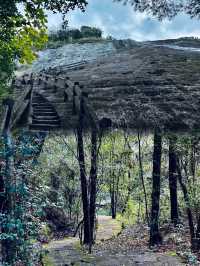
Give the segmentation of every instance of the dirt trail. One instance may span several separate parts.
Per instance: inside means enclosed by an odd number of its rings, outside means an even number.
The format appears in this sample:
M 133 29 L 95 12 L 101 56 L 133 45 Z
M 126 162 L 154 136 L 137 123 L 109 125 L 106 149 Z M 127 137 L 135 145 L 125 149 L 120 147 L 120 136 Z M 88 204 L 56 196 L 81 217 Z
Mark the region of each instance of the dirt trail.
M 150 251 L 146 249 L 128 250 L 120 249 L 120 244 L 122 247 L 121 239 L 126 242 L 126 236 L 122 238 L 116 237 L 121 230 L 121 226 L 119 222 L 114 220 L 110 217 L 102 216 L 98 217 L 97 245 L 95 245 L 93 254 L 88 254 L 83 251 L 80 246 L 78 238 L 69 238 L 59 241 L 53 241 L 43 247 L 49 252 L 45 260 L 45 266 L 68 266 L 72 265 L 77 266 L 141 266 L 179 266 L 183 265 L 180 260 L 176 256 L 172 256 L 159 253 L 155 253 Z M 113 240 L 113 245 L 115 245 L 119 238 L 119 248 L 112 248 L 112 238 Z M 105 248 L 102 248 L 103 246 L 105 242 Z M 127 240 L 128 242 L 128 235 Z

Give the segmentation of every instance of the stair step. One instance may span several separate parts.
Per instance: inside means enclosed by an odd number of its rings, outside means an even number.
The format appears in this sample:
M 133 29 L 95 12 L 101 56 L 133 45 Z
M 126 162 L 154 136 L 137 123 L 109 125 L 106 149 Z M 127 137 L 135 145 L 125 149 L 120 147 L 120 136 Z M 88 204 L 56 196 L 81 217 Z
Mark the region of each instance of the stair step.
M 60 123 L 60 121 L 58 120 L 41 120 L 33 119 L 32 124 L 39 124 L 54 125 L 59 125 Z
M 42 131 L 46 131 L 55 130 L 59 128 L 60 128 L 60 120 L 58 115 L 51 103 L 46 100 L 44 96 L 44 98 L 38 94 L 37 93 L 33 95 L 32 103 L 33 113 L 32 119 L 32 123 L 29 127 L 30 130 Z
M 32 100 L 32 104 L 39 104 L 52 105 L 50 103 L 42 101 L 34 100 Z
M 36 100 L 32 100 L 32 104 L 47 104 L 45 102 L 41 100 L 41 101 Z
M 42 130 L 46 131 L 53 130 L 60 128 L 60 125 L 53 125 L 39 124 L 32 124 L 29 126 L 30 130 Z
M 39 96 L 33 95 L 33 97 L 31 98 L 38 100 L 43 100 L 44 102 L 44 98 L 43 98 Z
M 35 103 L 32 103 L 32 106 L 38 107 L 42 106 L 47 107 L 51 107 L 52 109 L 52 105 L 44 103 L 40 102 L 42 103 L 37 103 L 39 102 Z
M 37 110 L 33 110 L 33 114 L 37 116 L 42 116 L 51 115 L 49 116 L 55 115 L 53 116 L 57 115 L 55 111 L 52 110 L 48 111 L 50 110 L 45 111 L 47 110 L 41 112 Z
M 49 109 L 49 107 L 52 108 L 53 108 L 52 105 L 41 103 L 35 103 L 31 105 L 37 108 L 38 107 L 48 107 Z
M 34 114 L 33 119 L 44 120 L 54 120 L 59 119 L 59 117 L 53 113 L 52 115 L 43 115 L 45 116 L 41 115 L 35 115 Z
M 44 98 L 38 97 L 33 96 L 32 100 L 37 101 L 41 101 L 46 103 L 47 102 Z
M 32 103 L 32 106 L 35 107 L 51 107 L 52 109 L 51 105 L 43 103 Z
M 48 107 L 34 107 L 33 110 L 36 111 L 40 112 L 47 111 L 51 111 L 55 113 L 54 109 L 51 107 L 46 108 Z

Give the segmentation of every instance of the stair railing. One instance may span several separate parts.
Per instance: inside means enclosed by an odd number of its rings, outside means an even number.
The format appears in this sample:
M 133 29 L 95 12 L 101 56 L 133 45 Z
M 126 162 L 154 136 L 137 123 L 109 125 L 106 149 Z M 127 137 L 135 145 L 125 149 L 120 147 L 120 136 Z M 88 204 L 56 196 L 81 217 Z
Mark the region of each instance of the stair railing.
M 13 101 L 12 112 L 7 106 L 4 115 L 3 121 L 1 126 L 2 130 L 5 128 L 8 123 L 8 119 L 9 121 L 9 125 L 10 129 L 13 129 L 24 113 L 27 108 L 31 105 L 31 101 L 33 86 L 33 84 L 28 84 L 28 81 L 25 81 L 24 77 L 21 83 L 22 86 L 22 83 L 26 86 L 22 94 L 14 100 L 11 101 Z M 5 99 L 6 104 L 7 103 L 9 102 L 10 104 L 11 98 L 8 102 L 8 99 Z M 14 82 L 13 85 L 14 86 L 15 86 Z M 25 82 L 26 84 L 23 83 Z
M 95 113 L 95 112 L 91 106 L 90 105 L 88 99 L 88 93 L 83 90 L 84 88 L 84 86 L 80 85 L 79 82 L 75 82 L 74 84 L 73 91 L 73 114 L 77 115 L 78 114 L 80 113 L 80 108 L 81 103 L 82 101 L 84 112 L 84 116 L 89 120 L 91 127 L 92 127 L 97 130 L 98 130 L 98 118 Z
M 3 100 L 3 106 L 5 107 L 5 111 L 4 116 L 1 127 L 1 131 L 3 135 L 8 134 L 8 133 L 10 130 L 12 115 L 14 103 L 14 100 L 10 98 L 7 98 Z
M 33 100 L 33 85 L 34 83 L 32 79 L 30 84 L 31 88 L 29 98 L 28 114 L 28 125 L 31 125 L 32 124 L 33 116 L 33 108 L 32 104 Z
M 41 86 L 43 84 L 46 86 L 56 86 L 64 89 L 64 102 L 72 102 L 72 115 L 78 115 L 80 112 L 80 107 L 81 99 L 83 99 L 85 114 L 85 115 L 89 120 L 92 127 L 98 128 L 98 119 L 93 109 L 89 103 L 88 100 L 88 93 L 87 93 L 83 90 L 83 86 L 80 85 L 79 82 L 75 82 L 70 81 L 69 77 L 65 78 L 61 77 L 57 77 L 53 80 L 51 75 L 41 73 L 39 76 L 35 77 L 34 78 L 39 78 L 39 82 Z M 28 114 L 29 119 L 28 123 L 31 124 L 32 122 L 33 113 L 32 104 L 33 81 L 33 76 L 32 78 L 32 84 L 29 80 L 30 87 L 25 90 L 24 92 L 17 101 L 19 103 L 24 103 L 23 109 L 21 105 L 22 104 L 20 104 L 20 108 L 16 106 L 15 106 L 14 110 L 15 109 L 14 113 L 17 113 L 17 110 L 21 110 L 21 112 L 25 110 L 29 103 L 29 116 Z M 14 118 L 14 123 L 15 125 L 19 118 L 18 116 L 15 120 Z M 23 79 L 23 83 L 25 83 L 24 81 Z

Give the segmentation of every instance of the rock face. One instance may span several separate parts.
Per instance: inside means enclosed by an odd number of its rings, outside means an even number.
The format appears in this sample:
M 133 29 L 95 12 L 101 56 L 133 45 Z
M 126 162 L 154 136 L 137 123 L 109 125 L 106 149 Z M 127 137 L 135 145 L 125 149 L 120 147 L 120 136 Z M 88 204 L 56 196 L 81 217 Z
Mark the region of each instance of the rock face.
M 19 94 L 19 88 L 23 91 L 31 82 L 33 84 L 32 93 L 36 93 L 52 106 L 55 112 L 54 116 L 57 123 L 56 129 L 71 130 L 77 125 L 79 98 L 83 94 L 87 102 L 88 108 L 85 113 L 90 112 L 89 116 L 92 115 L 97 123 L 111 125 L 114 127 L 127 127 L 131 129 L 152 129 L 158 126 L 162 128 L 166 131 L 199 131 L 200 109 L 200 53 L 188 52 L 175 50 L 163 47 L 158 47 L 147 45 L 139 45 L 134 48 L 126 50 L 119 51 L 115 53 L 101 58 L 89 63 L 84 63 L 81 67 L 71 68 L 66 72 L 64 68 L 44 71 L 39 75 L 26 76 L 20 79 L 16 80 L 15 85 Z M 31 121 L 34 122 L 34 117 L 31 117 Z M 43 121 L 47 119 L 43 115 Z M 24 85 L 21 81 L 26 80 Z

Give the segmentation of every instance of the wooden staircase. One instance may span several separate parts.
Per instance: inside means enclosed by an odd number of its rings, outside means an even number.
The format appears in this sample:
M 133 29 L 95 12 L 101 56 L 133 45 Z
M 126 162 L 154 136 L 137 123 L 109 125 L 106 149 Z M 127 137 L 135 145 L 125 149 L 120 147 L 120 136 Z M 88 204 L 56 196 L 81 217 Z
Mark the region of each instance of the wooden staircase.
M 29 126 L 30 131 L 31 130 L 44 131 L 54 130 L 59 129 L 61 125 L 60 119 L 55 109 L 51 103 L 38 93 L 34 92 L 33 94 L 32 101 L 32 120 Z
M 27 128 L 31 131 L 45 132 L 54 131 L 58 131 L 64 129 L 69 130 L 76 129 L 79 122 L 79 118 L 81 102 L 82 100 L 84 107 L 84 126 L 87 130 L 90 125 L 95 126 L 99 123 L 93 108 L 89 106 L 88 99 L 88 93 L 85 92 L 83 86 L 78 83 L 80 82 L 73 82 L 68 78 L 56 77 L 42 73 L 40 74 L 33 74 L 29 75 L 27 74 L 13 81 L 12 85 L 14 89 L 15 102 L 11 118 L 11 129 L 15 128 L 19 126 L 22 128 Z M 5 117 L 4 113 L 2 117 Z

